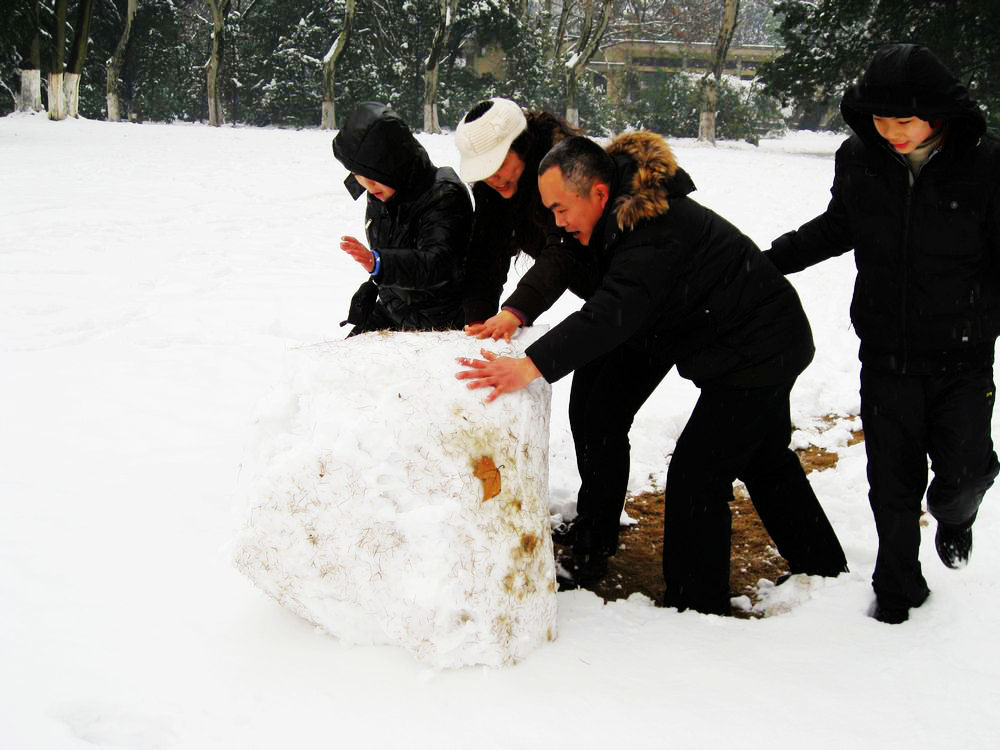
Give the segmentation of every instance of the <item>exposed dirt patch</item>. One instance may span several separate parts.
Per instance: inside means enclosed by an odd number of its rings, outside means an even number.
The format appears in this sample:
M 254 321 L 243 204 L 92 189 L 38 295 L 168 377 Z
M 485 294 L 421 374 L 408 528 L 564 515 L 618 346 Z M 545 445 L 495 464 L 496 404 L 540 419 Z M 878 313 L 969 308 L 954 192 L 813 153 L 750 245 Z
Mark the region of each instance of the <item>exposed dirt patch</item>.
M 610 560 L 608 575 L 591 589 L 606 601 L 625 598 L 638 591 L 656 601 L 663 594 L 662 561 L 664 494 L 659 492 L 642 494 L 627 501 L 626 510 L 639 523 L 622 529 L 619 550 Z M 730 586 L 733 593 L 754 597 L 759 579 L 774 580 L 788 570 L 786 562 L 778 553 L 741 485 L 734 488 L 734 499 L 730 505 L 732 517 L 732 536 Z M 814 447 L 796 452 L 806 472 L 831 468 L 837 464 L 838 454 Z M 864 440 L 863 430 L 852 434 L 850 445 Z M 569 554 L 570 550 L 557 545 L 557 555 Z M 829 418 L 831 425 L 839 419 Z

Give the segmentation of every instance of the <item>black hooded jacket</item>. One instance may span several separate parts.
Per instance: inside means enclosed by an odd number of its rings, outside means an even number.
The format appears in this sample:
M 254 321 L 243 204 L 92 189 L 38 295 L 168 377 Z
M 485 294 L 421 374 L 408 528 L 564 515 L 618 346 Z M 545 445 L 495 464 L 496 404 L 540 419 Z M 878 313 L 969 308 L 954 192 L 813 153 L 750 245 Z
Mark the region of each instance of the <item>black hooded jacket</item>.
M 832 198 L 824 214 L 775 240 L 766 254 L 783 273 L 793 272 L 853 249 L 857 271 L 850 316 L 861 342 L 860 357 L 866 365 L 894 372 L 931 372 L 991 362 L 1000 320 L 1000 144 L 985 132 L 985 119 L 964 88 L 938 59 L 924 47 L 899 43 L 879 50 L 859 84 L 846 93 L 840 109 L 854 133 L 837 151 Z M 873 115 L 892 117 L 914 116 L 932 123 L 942 119 L 945 129 L 942 143 L 912 179 L 910 165 L 875 131 Z
M 579 312 L 572 314 L 525 350 L 547 381 L 551 382 L 624 344 L 643 347 L 653 362 L 676 365 L 680 374 L 700 386 L 715 385 L 752 388 L 789 383 L 810 363 L 814 350 L 808 322 L 792 285 L 766 260 L 752 241 L 727 221 L 688 196 L 696 188 L 688 174 L 679 168 L 666 142 L 658 135 L 640 132 L 618 136 L 606 150 L 615 160 L 616 175 L 605 211 L 592 233 L 590 245 L 599 265 L 600 283 Z M 578 241 L 566 234 L 565 244 L 579 249 Z
M 513 258 L 521 251 L 535 260 L 504 305 L 514 308 L 525 315 L 527 325 L 548 308 L 568 289 L 584 299 L 596 288 L 595 268 L 587 254 L 573 255 L 563 246 L 551 212 L 542 205 L 537 184 L 537 165 L 551 147 L 574 132 L 559 120 L 544 112 L 527 112 L 526 117 L 530 141 L 529 152 L 522 157 L 525 163 L 515 194 L 507 200 L 483 182 L 474 183 L 472 190 L 475 203 L 473 232 L 466 272 L 466 285 L 463 303 L 467 323 L 478 322 L 495 315 L 500 306 L 500 298 Z
M 333 140 L 334 155 L 351 172 L 344 184 L 355 199 L 366 192 L 354 177 L 355 173 L 393 188 L 396 192 L 386 203 L 368 195 L 366 214 L 366 233 L 370 248 L 380 254 L 379 271 L 356 293 L 348 321 L 355 324 L 354 333 L 381 327 L 402 330 L 420 330 L 460 328 L 464 320 L 461 307 L 462 277 L 471 227 L 472 207 L 467 189 L 452 168 L 436 168 L 404 122 L 384 105 L 371 102 L 360 105 Z M 372 316 L 370 306 L 377 291 L 378 301 L 376 314 Z

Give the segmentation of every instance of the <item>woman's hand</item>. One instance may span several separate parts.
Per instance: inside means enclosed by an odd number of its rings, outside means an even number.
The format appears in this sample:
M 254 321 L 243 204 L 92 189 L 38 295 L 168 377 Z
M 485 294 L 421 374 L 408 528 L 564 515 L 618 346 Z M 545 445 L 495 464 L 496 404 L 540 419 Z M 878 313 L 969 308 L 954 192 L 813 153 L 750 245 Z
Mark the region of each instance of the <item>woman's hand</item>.
M 365 245 L 355 238 L 350 236 L 342 236 L 340 243 L 341 249 L 350 255 L 356 261 L 363 266 L 368 273 L 373 272 L 375 265 L 375 257 L 373 252 L 368 249 Z
M 519 318 L 508 310 L 503 310 L 497 314 L 483 322 L 466 325 L 464 329 L 465 333 L 479 339 L 491 338 L 496 341 L 501 338 L 509 342 L 522 323 Z

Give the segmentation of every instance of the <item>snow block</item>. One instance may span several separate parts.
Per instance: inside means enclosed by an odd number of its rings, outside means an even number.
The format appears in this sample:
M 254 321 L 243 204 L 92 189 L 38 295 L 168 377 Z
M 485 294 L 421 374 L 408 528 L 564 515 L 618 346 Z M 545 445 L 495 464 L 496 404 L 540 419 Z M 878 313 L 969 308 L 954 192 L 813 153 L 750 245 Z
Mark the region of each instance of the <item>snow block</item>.
M 288 385 L 276 389 L 256 420 L 260 433 L 248 473 L 248 517 L 233 550 L 237 567 L 273 599 L 347 643 L 398 643 L 434 667 L 511 664 L 556 635 L 556 584 L 548 510 L 548 440 L 551 388 L 540 379 L 524 390 L 484 404 L 488 389 L 471 390 L 455 377 L 458 357 L 478 357 L 480 347 L 508 355 L 521 355 L 524 344 L 483 343 L 458 332 L 373 333 L 299 349 Z

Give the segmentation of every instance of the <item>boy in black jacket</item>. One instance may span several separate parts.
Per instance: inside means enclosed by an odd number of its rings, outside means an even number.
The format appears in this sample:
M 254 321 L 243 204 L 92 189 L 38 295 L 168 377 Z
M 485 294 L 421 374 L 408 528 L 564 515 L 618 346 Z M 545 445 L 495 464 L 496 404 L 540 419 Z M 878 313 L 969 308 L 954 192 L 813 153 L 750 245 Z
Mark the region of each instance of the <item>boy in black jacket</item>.
M 543 377 L 551 383 L 575 370 L 569 411 L 583 481 L 578 509 L 593 533 L 575 538 L 570 572 L 576 577 L 597 574 L 617 545 L 618 525 L 629 468 L 628 428 L 643 401 L 673 365 L 701 388 L 701 396 L 676 445 L 667 474 L 663 564 L 666 605 L 719 614 L 729 613 L 730 511 L 733 479 L 742 478 L 760 517 L 792 572 L 836 576 L 847 568 L 844 553 L 790 445 L 789 392 L 797 376 L 811 360 L 814 351 L 808 323 L 793 287 L 766 261 L 752 241 L 727 222 L 689 197 L 695 186 L 659 135 L 642 132 L 618 136 L 605 151 L 588 138 L 570 137 L 553 148 L 539 164 L 539 191 L 570 247 L 594 253 L 601 282 L 583 306 L 527 348 L 525 358 L 505 358 L 483 351 L 484 360 L 459 360 L 469 368 L 457 377 L 472 380 L 469 387 L 492 387 L 488 401 Z M 586 497 L 587 483 L 606 490 Z M 720 424 L 725 424 L 725 441 L 719 438 Z
M 920 606 L 929 594 L 919 561 L 921 499 L 926 488 L 928 512 L 938 521 L 935 543 L 940 560 L 951 569 L 966 565 L 972 549 L 972 526 L 981 500 L 1000 470 L 991 440 L 991 416 L 994 402 L 993 361 L 1000 311 L 1000 146 L 985 131 L 985 119 L 962 85 L 930 51 L 918 45 L 896 44 L 879 49 L 859 83 L 844 96 L 840 110 L 855 134 L 838 149 L 831 201 L 825 213 L 775 240 L 767 254 L 780 271 L 788 274 L 853 248 L 858 271 L 850 315 L 861 342 L 861 409 L 868 460 L 869 496 L 880 540 L 873 580 L 876 601 L 871 614 L 884 623 L 907 621 L 910 608 Z M 935 476 L 928 489 L 927 456 Z
M 368 246 L 351 236 L 341 237 L 341 247 L 371 275 L 353 297 L 347 322 L 355 325 L 350 335 L 375 330 L 420 330 L 461 328 L 465 318 L 462 311 L 462 280 L 471 229 L 472 207 L 468 191 L 451 167 L 436 168 L 404 122 L 387 106 L 370 101 L 359 106 L 333 140 L 334 156 L 351 172 L 344 184 L 355 200 L 367 191 L 366 227 Z

